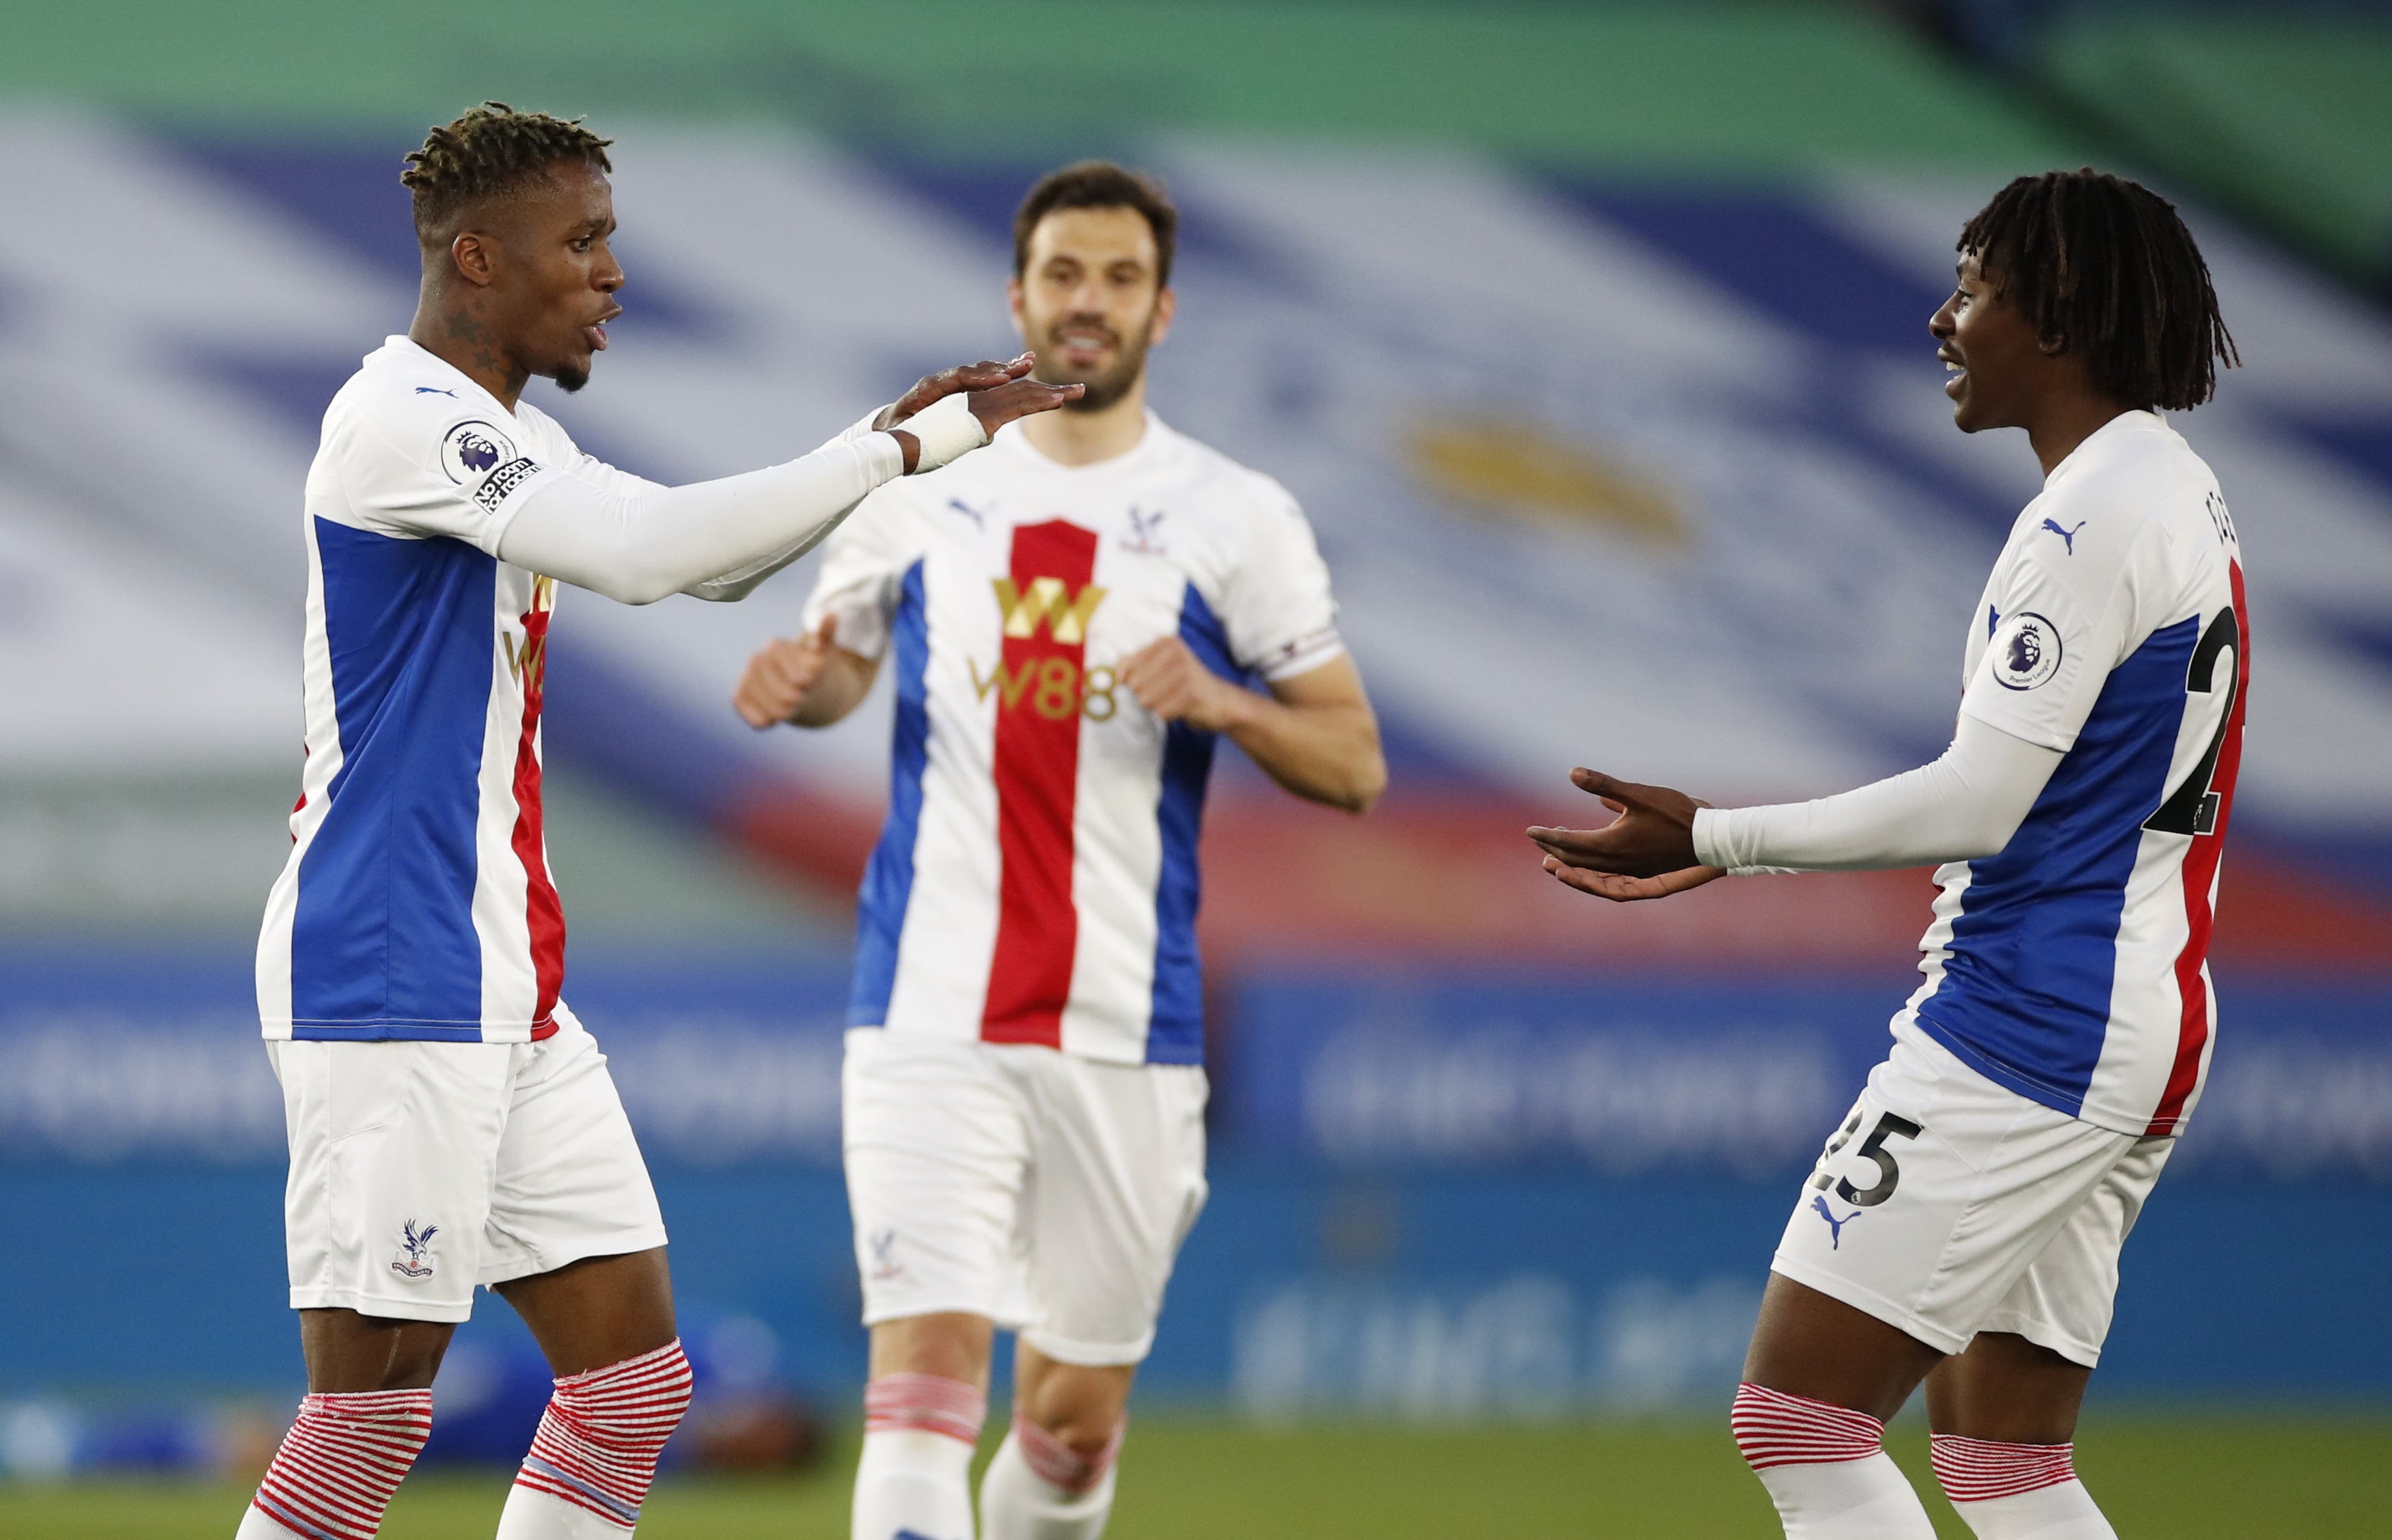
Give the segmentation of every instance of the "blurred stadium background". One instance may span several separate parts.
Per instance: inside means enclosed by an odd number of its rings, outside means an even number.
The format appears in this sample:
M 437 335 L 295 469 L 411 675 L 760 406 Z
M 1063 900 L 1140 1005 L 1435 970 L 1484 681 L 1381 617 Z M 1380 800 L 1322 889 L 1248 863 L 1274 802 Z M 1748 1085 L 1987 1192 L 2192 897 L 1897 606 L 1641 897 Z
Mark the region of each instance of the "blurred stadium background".
M 45 1480 L 135 1472 L 238 1477 L 300 1384 L 280 1257 L 280 1107 L 254 1032 L 248 953 L 297 779 L 298 488 L 332 389 L 411 311 L 416 262 L 396 162 L 427 125 L 486 96 L 591 118 L 617 147 L 627 312 L 594 386 L 553 409 L 598 454 L 679 481 L 785 459 L 932 366 L 1011 345 L 1001 303 L 1010 208 L 1038 170 L 1103 153 L 1166 174 L 1185 210 L 1181 326 L 1155 366 L 1165 417 L 1289 484 L 1313 516 L 1390 740 L 1394 789 L 1366 822 L 1297 807 L 1226 760 L 1204 844 L 1216 1097 L 1214 1203 L 1190 1243 L 1140 1402 L 1151 1409 L 1115 1534 L 1484 1534 L 1497 1495 L 1546 1534 L 1774 1534 L 1718 1423 L 1794 1180 L 1881 1045 L 1930 893 L 1923 873 L 1722 885 L 1664 906 L 1599 909 L 1541 878 L 1519 826 L 1582 813 L 1563 772 L 1581 761 L 1738 800 L 1810 796 L 1918 763 L 1949 731 L 1960 617 L 2034 475 L 2023 444 L 1953 434 L 1925 332 L 1962 218 L 2010 175 L 2089 161 L 2148 177 L 2186 205 L 2247 363 L 2183 429 L 2221 474 L 2250 547 L 2260 679 L 2215 962 L 2226 1017 L 2209 1100 L 2135 1240 L 2093 1417 L 2111 1419 L 2112 1511 L 2183 1534 L 2392 1534 L 2380 1463 L 2392 1430 L 2392 6 L 1925 0 L 1907 6 L 1146 0 L 1099 6 L 537 4 L 354 6 L 114 2 L 0 16 L 0 1530 L 21 1534 L 228 1533 L 237 1487 L 53 1488 Z M 863 1364 L 837 1154 L 836 1071 L 851 902 L 886 780 L 886 708 L 831 734 L 749 734 L 725 703 L 747 653 L 796 620 L 811 563 L 743 606 L 564 604 L 550 677 L 551 846 L 572 930 L 568 995 L 608 1047 L 663 1190 L 681 1293 L 716 1408 L 682 1454 L 689 1466 L 800 1464 L 819 1421 L 837 1446 Z M 513 1460 L 545 1385 L 512 1314 L 487 1300 L 441 1380 L 440 1455 Z M 838 1458 L 780 1487 L 667 1489 L 651 1528 L 702 1534 L 844 1534 Z M 403 1499 L 392 1534 L 486 1532 L 496 1477 Z M 2253 1480 L 2311 1506 L 2281 1528 L 2236 1515 Z M 1242 1473 L 1291 1503 L 1248 1523 L 1217 1508 Z

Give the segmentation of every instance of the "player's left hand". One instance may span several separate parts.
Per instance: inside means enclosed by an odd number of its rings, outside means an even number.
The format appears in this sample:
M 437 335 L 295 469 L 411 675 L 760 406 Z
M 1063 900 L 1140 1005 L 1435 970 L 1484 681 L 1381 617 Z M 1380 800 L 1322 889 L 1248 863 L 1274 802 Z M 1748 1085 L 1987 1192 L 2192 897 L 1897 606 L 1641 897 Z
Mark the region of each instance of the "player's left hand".
M 1543 858 L 1543 868 L 1564 885 L 1612 901 L 1624 903 L 1663 898 L 1700 886 L 1726 874 L 1723 869 L 1709 866 L 1694 866 L 1651 877 L 1634 877 L 1572 867 L 1549 854 Z
M 1116 675 L 1148 711 L 1164 722 L 1180 721 L 1199 730 L 1218 732 L 1231 730 L 1249 716 L 1257 697 L 1206 667 L 1179 636 L 1166 636 L 1132 654 L 1116 666 Z
M 982 360 L 944 369 L 924 377 L 876 417 L 873 427 L 885 432 L 923 410 L 945 395 L 958 392 L 975 392 L 995 388 L 1025 377 L 1033 366 L 1031 355 L 1025 353 L 1009 361 Z
M 1635 878 L 1656 878 L 1698 867 L 1691 830 L 1696 810 L 1705 805 L 1675 789 L 1619 782 L 1601 772 L 1580 768 L 1572 770 L 1572 783 L 1620 814 L 1607 825 L 1588 831 L 1535 825 L 1527 834 L 1551 859 L 1579 871 Z M 1639 892 L 1633 897 L 1657 897 L 1660 894 Z

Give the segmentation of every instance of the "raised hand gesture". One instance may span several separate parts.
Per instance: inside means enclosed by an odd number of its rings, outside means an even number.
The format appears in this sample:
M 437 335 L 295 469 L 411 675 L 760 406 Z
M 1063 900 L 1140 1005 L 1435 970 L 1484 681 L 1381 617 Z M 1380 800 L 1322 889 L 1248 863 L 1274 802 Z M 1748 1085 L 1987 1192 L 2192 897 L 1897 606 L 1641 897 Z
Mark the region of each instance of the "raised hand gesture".
M 1056 386 L 1028 377 L 1035 356 L 1027 351 L 1008 362 L 986 360 L 944 369 L 923 378 L 875 420 L 875 428 L 891 433 L 905 447 L 907 472 L 915 471 L 923 451 L 919 436 L 904 426 L 947 396 L 962 394 L 970 417 L 978 423 L 983 443 L 1008 423 L 1039 412 L 1054 409 L 1085 394 L 1082 384 Z M 933 461 L 943 464 L 953 454 L 938 454 L 934 446 Z
M 1583 831 L 1536 825 L 1527 834 L 1545 853 L 1543 868 L 1566 886 L 1615 901 L 1627 902 L 1660 898 L 1697 886 L 1724 874 L 1697 862 L 1691 834 L 1695 811 L 1707 805 L 1670 788 L 1619 782 L 1603 773 L 1581 768 L 1572 770 L 1572 782 L 1619 816 L 1600 828 Z

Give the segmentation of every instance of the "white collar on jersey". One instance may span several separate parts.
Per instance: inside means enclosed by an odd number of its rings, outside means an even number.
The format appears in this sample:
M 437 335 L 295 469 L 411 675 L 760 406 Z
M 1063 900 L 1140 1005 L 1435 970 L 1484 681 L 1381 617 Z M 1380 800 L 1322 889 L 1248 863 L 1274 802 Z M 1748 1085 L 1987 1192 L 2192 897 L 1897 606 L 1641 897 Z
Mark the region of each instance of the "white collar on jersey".
M 1144 429 L 1136 444 L 1122 455 L 1079 466 L 1065 465 L 1042 453 L 1030 442 L 1020 421 L 1000 429 L 992 444 L 1057 476 L 1109 475 L 1138 469 L 1166 451 L 1167 441 L 1174 436 L 1150 408 L 1144 413 Z
M 2176 436 L 2160 411 L 2147 408 L 2132 408 L 2119 414 L 2086 436 L 2048 473 L 2044 486 L 2048 489 L 2074 467 L 2097 459 L 2110 445 L 2126 434 L 2155 430 Z
M 386 336 L 384 347 L 376 352 L 391 355 L 405 361 L 405 367 L 436 370 L 461 382 L 475 395 L 500 412 L 511 417 L 514 415 L 469 375 L 403 333 Z M 370 363 L 374 356 L 370 354 L 363 362 Z

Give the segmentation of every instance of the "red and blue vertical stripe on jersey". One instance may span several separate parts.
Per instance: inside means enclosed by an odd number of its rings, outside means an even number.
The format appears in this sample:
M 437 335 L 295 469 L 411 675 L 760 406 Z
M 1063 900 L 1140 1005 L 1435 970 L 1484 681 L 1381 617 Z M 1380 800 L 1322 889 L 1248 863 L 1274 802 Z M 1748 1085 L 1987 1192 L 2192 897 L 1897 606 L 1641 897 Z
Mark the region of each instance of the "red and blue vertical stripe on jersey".
M 1218 735 L 1176 721 L 1167 726 L 1158 812 L 1163 860 L 1156 897 L 1157 937 L 1146 1058 L 1152 1063 L 1201 1064 L 1203 1055 L 1202 966 L 1195 925 L 1202 894 L 1198 850 L 1205 793 Z M 1183 593 L 1179 636 L 1200 661 L 1216 675 L 1242 685 L 1248 680 L 1232 657 L 1226 630 L 1193 583 Z
M 929 748 L 928 678 L 929 643 L 923 561 L 916 560 L 904 572 L 890 637 L 895 666 L 895 716 L 890 774 L 890 806 L 865 872 L 858 909 L 857 954 L 847 1020 L 853 1027 L 879 1027 L 886 1022 L 894 986 L 902 938 L 912 891 Z
M 292 938 L 292 1031 L 298 1039 L 478 1041 L 482 1036 L 483 960 L 473 912 L 479 865 L 480 772 L 491 682 L 497 561 L 455 539 L 396 539 L 318 518 L 315 524 L 327 646 L 343 762 L 328 787 L 323 815 L 301 861 Z M 536 658 L 526 645 L 526 706 L 514 780 L 519 808 L 513 846 L 526 871 L 527 918 L 539 993 L 535 1022 L 547 1024 L 561 980 L 564 925 L 541 852 L 536 740 L 540 697 Z M 544 644 L 546 613 L 525 617 Z
M 2233 693 L 2217 738 L 2184 789 L 2190 796 L 2190 848 L 2186 852 L 2181 878 L 2187 914 L 2187 940 L 2174 965 L 2181 1003 L 2178 1048 L 2169 1078 L 2146 1134 L 2176 1133 L 2198 1079 L 2209 1035 L 2209 999 L 2204 970 L 2214 923 L 2212 896 L 2238 777 L 2250 679 L 2250 631 L 2242 572 L 2238 562 L 2229 563 L 2231 608 L 2214 623 L 2188 665 L 2187 691 L 2213 692 L 2224 682 L 2216 678 L 2215 660 L 2221 644 L 2234 653 Z M 2203 672 L 2204 654 L 2208 654 L 2209 671 Z
M 1069 998 L 1078 939 L 1073 878 L 1085 631 L 1074 627 L 1067 641 L 1050 616 L 1042 616 L 1019 636 L 1008 626 L 999 669 L 1013 683 L 995 715 L 994 760 L 1000 873 L 998 919 L 981 1033 L 983 1042 L 1061 1046 L 1061 1016 Z M 1094 578 L 1097 534 L 1060 519 L 1015 528 L 1009 559 L 1013 583 L 1018 593 L 1031 595 L 1042 579 L 1060 583 L 1065 595 L 1081 594 Z M 1058 663 L 1069 668 L 1068 711 L 1037 710 L 1047 672 L 1062 675 Z
M 520 654 L 511 660 L 524 698 L 512 787 L 518 815 L 511 835 L 511 846 L 526 875 L 526 916 L 528 943 L 535 977 L 535 998 L 530 1036 L 535 1042 L 552 1036 L 557 1029 L 553 1015 L 561 990 L 566 932 L 560 899 L 545 864 L 541 763 L 539 751 L 539 731 L 543 706 L 546 654 L 552 602 L 553 579 L 536 577 L 534 606 L 518 618 L 526 635 Z
M 1001 657 L 994 757 L 1000 867 L 998 927 L 981 1024 L 982 1041 L 1060 1046 L 1076 953 L 1078 919 L 1072 882 L 1085 636 L 1059 642 L 1048 625 L 1034 625 L 1030 637 L 1008 637 Z M 930 748 L 929 677 L 930 650 L 924 563 L 918 560 L 905 571 L 891 628 L 896 698 L 890 809 L 864 876 L 859 906 L 857 960 L 847 1017 L 850 1026 L 877 1027 L 888 1020 L 914 882 Z M 1157 933 L 1146 1058 L 1150 1062 L 1197 1064 L 1202 1060 L 1202 972 L 1195 928 L 1200 895 L 1197 846 L 1216 735 L 1176 723 L 1167 728 L 1157 810 L 1162 859 L 1154 903 Z M 1009 563 L 1015 592 L 1028 596 L 1040 577 L 1059 582 L 1070 605 L 1093 577 L 1097 536 L 1057 520 L 1018 530 Z M 1230 655 L 1226 631 L 1192 584 L 1184 592 L 1179 635 L 1206 666 L 1224 678 L 1244 682 Z M 1073 682 L 1068 713 L 1037 710 L 1040 673 L 1060 662 Z
M 1995 1081 L 2070 1116 L 2079 1116 L 2106 1041 L 2126 892 L 2141 849 L 2145 822 L 2162 804 L 2186 705 L 2187 674 L 2202 623 L 2194 616 L 2153 633 L 2109 675 L 2085 724 L 2017 832 L 1998 854 L 1972 861 L 1936 990 L 1916 1008 L 1919 1027 Z

